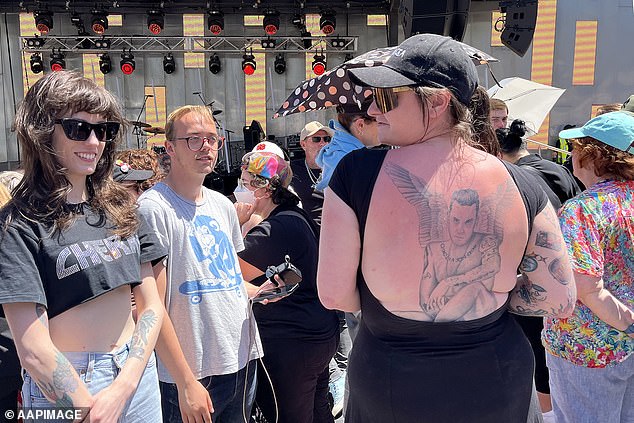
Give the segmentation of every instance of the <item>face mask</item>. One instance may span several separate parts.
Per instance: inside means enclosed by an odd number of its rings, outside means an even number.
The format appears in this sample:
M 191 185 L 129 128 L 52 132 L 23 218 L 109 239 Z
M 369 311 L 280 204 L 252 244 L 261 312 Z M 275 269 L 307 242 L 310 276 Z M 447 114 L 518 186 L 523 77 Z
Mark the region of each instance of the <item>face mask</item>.
M 253 204 L 255 201 L 255 197 L 254 192 L 253 192 L 249 190 L 245 187 L 238 186 L 234 191 L 233 193 L 235 197 L 237 202 L 240 202 L 249 204 Z

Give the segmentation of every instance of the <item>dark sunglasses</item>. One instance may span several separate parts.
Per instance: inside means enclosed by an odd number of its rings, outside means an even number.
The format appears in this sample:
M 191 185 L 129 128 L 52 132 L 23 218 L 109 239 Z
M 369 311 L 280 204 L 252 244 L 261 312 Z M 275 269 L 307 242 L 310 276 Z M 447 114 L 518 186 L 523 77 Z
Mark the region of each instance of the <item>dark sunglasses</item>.
M 312 142 L 317 143 L 321 142 L 322 140 L 326 143 L 329 143 L 331 140 L 331 136 L 312 136 L 311 138 Z
M 378 88 L 374 87 L 376 88 L 372 88 L 374 99 L 381 113 L 386 113 L 398 107 L 398 92 L 414 91 L 414 87 L 405 87 L 383 88 Z
M 120 122 L 105 122 L 93 124 L 79 119 L 69 118 L 55 119 L 55 123 L 61 125 L 66 136 L 73 141 L 85 141 L 89 138 L 90 133 L 94 131 L 96 138 L 101 142 L 109 142 L 114 141 L 120 128 Z

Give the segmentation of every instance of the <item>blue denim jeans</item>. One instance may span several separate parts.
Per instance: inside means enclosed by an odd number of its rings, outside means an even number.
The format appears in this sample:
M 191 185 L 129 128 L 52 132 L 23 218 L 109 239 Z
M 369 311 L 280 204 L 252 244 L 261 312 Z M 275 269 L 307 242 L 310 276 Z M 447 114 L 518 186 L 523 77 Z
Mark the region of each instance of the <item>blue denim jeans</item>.
M 129 345 L 127 344 L 112 353 L 68 352 L 63 353 L 75 370 L 88 389 L 90 393 L 94 395 L 111 384 L 122 369 L 128 357 Z M 155 356 L 153 352 L 135 391 L 129 399 L 122 413 L 119 423 L 134 423 L 139 422 L 158 423 L 162 421 L 160 402 L 160 396 Z M 25 409 L 51 406 L 35 382 L 25 370 L 22 391 L 23 405 Z
M 590 368 L 576 365 L 564 359 L 546 353 L 546 360 L 550 373 L 550 387 L 554 413 L 557 423 L 617 423 L 634 422 L 634 354 L 630 355 L 626 360 L 611 367 L 601 368 Z
M 199 380 L 209 393 L 214 407 L 212 418 L 213 423 L 240 423 L 249 422 L 255 396 L 256 384 L 256 371 L 257 365 L 256 360 L 251 360 L 245 367 L 238 371 L 230 374 L 209 376 Z M 182 423 L 178 399 L 178 392 L 176 384 L 160 382 L 161 398 L 163 413 L 163 422 L 168 423 Z

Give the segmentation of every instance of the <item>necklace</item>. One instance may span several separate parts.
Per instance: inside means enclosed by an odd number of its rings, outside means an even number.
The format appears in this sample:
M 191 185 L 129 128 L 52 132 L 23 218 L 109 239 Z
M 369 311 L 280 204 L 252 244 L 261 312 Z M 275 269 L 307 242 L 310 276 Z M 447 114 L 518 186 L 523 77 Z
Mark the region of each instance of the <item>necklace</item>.
M 474 252 L 475 248 L 477 245 L 477 243 L 472 246 L 463 256 L 457 258 L 453 257 L 446 251 L 444 242 L 443 241 L 440 245 L 442 254 L 444 258 L 450 262 L 456 262 L 461 263 L 464 259 L 468 257 Z
M 319 176 L 315 176 L 313 173 L 312 169 L 310 168 L 305 159 L 304 163 L 309 177 L 313 185 L 314 186 L 317 182 L 319 178 Z

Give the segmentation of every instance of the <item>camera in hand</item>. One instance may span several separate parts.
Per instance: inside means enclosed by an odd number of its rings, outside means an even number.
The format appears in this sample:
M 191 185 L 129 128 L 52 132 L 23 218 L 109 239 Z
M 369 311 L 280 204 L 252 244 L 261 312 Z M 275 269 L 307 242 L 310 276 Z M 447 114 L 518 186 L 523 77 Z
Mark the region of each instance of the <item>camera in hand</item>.
M 277 288 L 261 292 L 251 300 L 255 303 L 262 302 L 262 301 L 285 297 L 289 295 L 297 289 L 302 279 L 301 271 L 290 262 L 290 258 L 287 254 L 285 257 L 285 262 L 277 266 L 269 266 L 264 274 Z M 284 286 L 279 286 L 278 282 L 274 279 L 277 274 L 284 283 Z

